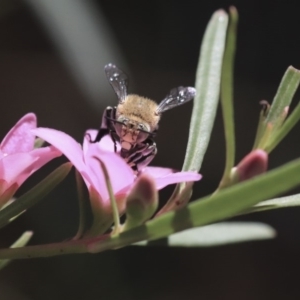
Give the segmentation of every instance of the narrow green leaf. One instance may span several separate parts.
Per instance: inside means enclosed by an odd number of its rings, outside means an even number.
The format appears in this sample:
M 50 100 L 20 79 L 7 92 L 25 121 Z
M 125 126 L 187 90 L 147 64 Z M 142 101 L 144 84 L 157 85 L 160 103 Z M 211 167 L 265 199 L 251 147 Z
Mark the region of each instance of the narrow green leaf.
M 119 212 L 113 189 L 111 183 L 109 175 L 107 169 L 105 165 L 101 160 L 96 157 L 94 157 L 95 159 L 99 161 L 105 179 L 106 185 L 110 199 L 111 206 L 112 210 L 114 224 L 114 228 L 112 233 L 113 235 L 119 233 L 121 229 Z
M 284 197 L 276 198 L 268 200 L 261 202 L 252 208 L 251 207 L 250 212 L 254 212 L 267 210 L 283 208 L 287 207 L 291 207 L 300 206 L 300 194 L 297 194 L 293 195 Z
M 260 139 L 256 144 L 257 148 L 266 150 L 268 152 L 274 148 L 276 143 L 276 136 L 280 130 L 285 120 L 288 109 L 295 93 L 299 85 L 300 81 L 300 71 L 290 66 L 286 71 L 282 79 L 269 111 L 260 129 L 261 134 Z
M 286 70 L 286 71 L 283 77 L 276 94 L 273 101 L 269 112 L 266 118 L 265 123 L 271 123 L 276 124 L 276 123 L 282 114 L 284 110 L 284 108 L 289 106 L 296 91 L 299 85 L 300 81 L 300 71 L 291 66 Z
M 217 106 L 219 98 L 220 85 L 222 61 L 225 45 L 228 16 L 223 10 L 216 11 L 208 24 L 201 46 L 199 62 L 197 69 L 196 80 L 195 86 L 197 91 L 194 101 L 194 105 L 191 119 L 189 136 L 185 160 L 183 166 L 183 171 L 199 171 L 207 148 L 211 133 L 215 118 Z
M 17 200 L 14 197 L 10 199 L 0 210 L 2 210 L 6 208 L 6 207 L 10 205 Z M 10 219 L 8 220 L 7 224 L 12 222 L 20 216 L 25 212 L 25 210 L 21 212 L 17 215 L 16 215 Z
M 224 173 L 221 182 L 219 186 L 226 185 L 226 182 L 230 181 L 230 176 L 231 170 L 234 166 L 235 160 L 235 136 L 234 119 L 233 96 L 233 88 L 234 66 L 234 59 L 236 47 L 236 35 L 238 19 L 238 15 L 237 11 L 234 7 L 230 7 L 229 13 L 230 17 L 225 51 L 223 61 L 222 73 L 221 86 L 221 101 L 223 117 L 225 135 L 226 149 L 226 160 Z
M 266 148 L 266 149 L 267 152 L 271 152 L 282 140 L 291 130 L 298 122 L 300 119 L 300 103 L 298 103 L 296 107 L 292 112 L 290 115 L 283 124 L 281 128 L 276 132 L 272 138 L 272 139 L 268 144 Z
M 253 147 L 252 150 L 257 149 L 258 149 L 258 146 L 261 142 L 262 137 L 264 133 L 265 128 L 266 128 L 265 124 L 265 120 L 269 110 L 270 110 L 270 105 L 266 100 L 262 100 L 261 102 L 260 100 L 260 105 L 262 105 L 262 108 L 259 115 L 259 119 L 257 129 Z
M 37 203 L 44 197 L 49 193 L 66 177 L 71 169 L 72 165 L 69 162 L 62 165 L 55 170 L 30 190 L 24 194 L 11 204 L 4 209 L 0 211 L 0 229 L 9 222 L 9 220 Z
M 27 231 L 22 234 L 22 235 L 16 242 L 12 244 L 10 248 L 16 248 L 25 246 L 29 241 L 31 238 L 33 234 L 33 232 L 29 231 Z M 2 269 L 12 261 L 9 259 L 3 259 L 1 260 L 0 261 L 0 270 Z
M 72 239 L 76 240 L 79 239 L 83 236 L 84 232 L 87 228 L 87 217 L 86 219 L 87 213 L 88 196 L 86 192 L 86 188 L 82 177 L 80 173 L 76 170 L 75 173 L 78 199 L 79 213 L 79 223 L 78 230 L 74 238 Z
M 222 223 L 213 224 L 201 227 L 198 227 L 182 231 L 168 236 L 166 244 L 163 240 L 162 244 L 159 243 L 160 240 L 149 244 L 145 241 L 134 244 L 136 245 L 144 246 L 159 245 L 165 246 L 186 247 L 207 247 L 218 246 L 236 243 L 274 238 L 276 234 L 275 230 L 270 226 L 266 224 L 257 222 L 220 222 Z

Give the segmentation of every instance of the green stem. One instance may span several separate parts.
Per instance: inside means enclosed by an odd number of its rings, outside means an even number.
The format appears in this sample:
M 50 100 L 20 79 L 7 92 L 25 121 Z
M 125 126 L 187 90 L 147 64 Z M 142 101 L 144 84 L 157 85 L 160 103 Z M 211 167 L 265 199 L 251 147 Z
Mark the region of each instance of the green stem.
M 29 246 L 25 247 L 10 249 L 11 248 L 4 249 L 0 249 L 0 258 L 11 259 L 17 259 L 45 257 L 55 256 L 59 255 L 70 254 L 84 253 L 88 252 L 88 248 L 86 242 L 89 240 L 83 240 L 73 241 L 74 240 L 66 242 L 60 243 L 56 243 L 44 245 Z
M 33 232 L 31 231 L 27 231 L 23 233 L 19 239 L 12 244 L 10 248 L 16 248 L 25 246 L 29 241 L 31 238 L 33 234 Z M 6 265 L 10 263 L 11 259 L 3 259 L 5 260 L 0 260 L 0 270 L 3 269 Z

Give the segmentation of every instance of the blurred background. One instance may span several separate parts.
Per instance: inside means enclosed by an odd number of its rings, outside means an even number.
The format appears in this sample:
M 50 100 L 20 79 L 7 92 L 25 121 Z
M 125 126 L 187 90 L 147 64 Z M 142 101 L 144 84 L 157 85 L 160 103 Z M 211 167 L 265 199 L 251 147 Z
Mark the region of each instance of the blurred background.
M 193 85 L 201 40 L 208 21 L 215 10 L 235 5 L 240 15 L 235 73 L 235 112 L 237 141 L 237 162 L 249 152 L 252 146 L 262 99 L 272 100 L 282 76 L 289 64 L 300 69 L 300 22 L 297 2 L 284 6 L 281 1 L 167 1 L 52 0 L 0 0 L 0 98 L 2 109 L 0 133 L 2 137 L 25 114 L 31 111 L 37 114 L 40 126 L 55 128 L 66 132 L 81 142 L 85 129 L 99 127 L 103 108 L 116 104 L 117 100 L 104 75 L 103 68 L 106 63 L 114 62 L 130 76 L 130 91 L 160 101 L 171 88 L 181 85 Z M 78 255 L 40 259 L 16 261 L 0 272 L 0 300 L 123 299 L 299 299 L 300 207 L 240 217 L 235 220 L 256 220 L 271 224 L 278 231 L 278 237 L 271 241 L 254 242 L 213 248 L 191 249 L 169 248 L 142 248 L 130 247 L 94 255 Z M 31 244 L 55 242 L 70 238 L 76 231 L 78 212 L 73 173 L 45 199 L 1 232 L 1 247 L 8 246 L 26 230 L 35 231 Z M 159 152 L 152 164 L 181 169 L 186 148 L 192 103 L 164 113 L 156 140 Z M 219 110 L 210 144 L 201 171 L 204 177 L 195 187 L 193 198 L 198 198 L 214 191 L 221 177 L 224 165 L 224 140 L 221 115 Z M 270 157 L 270 169 L 300 156 L 298 125 Z M 60 164 L 65 158 L 59 158 L 43 168 L 22 187 L 21 193 Z M 173 190 L 170 186 L 161 193 L 161 199 L 167 199 Z

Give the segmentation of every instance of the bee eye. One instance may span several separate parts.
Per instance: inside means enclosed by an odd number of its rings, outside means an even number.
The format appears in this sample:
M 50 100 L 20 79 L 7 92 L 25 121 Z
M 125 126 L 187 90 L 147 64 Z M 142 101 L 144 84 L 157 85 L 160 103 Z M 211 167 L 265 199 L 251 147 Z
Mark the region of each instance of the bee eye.
M 146 126 L 143 124 L 138 124 L 138 129 L 141 130 L 146 130 Z
M 137 129 L 140 131 L 142 131 L 146 133 L 150 133 L 150 129 L 149 126 L 145 125 L 147 124 L 140 123 L 137 125 Z
M 127 126 L 128 123 L 128 119 L 124 117 L 120 117 L 119 119 L 118 117 L 118 122 L 126 126 Z
M 149 137 L 149 133 L 145 131 L 140 131 L 137 138 L 137 142 L 139 142 L 139 143 L 145 140 Z

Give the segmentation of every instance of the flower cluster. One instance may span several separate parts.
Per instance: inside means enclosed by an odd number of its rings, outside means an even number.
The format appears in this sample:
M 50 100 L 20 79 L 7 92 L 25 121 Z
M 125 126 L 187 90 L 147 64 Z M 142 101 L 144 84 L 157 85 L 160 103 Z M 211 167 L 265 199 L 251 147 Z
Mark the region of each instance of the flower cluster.
M 108 229 L 112 225 L 113 219 L 111 200 L 107 186 L 108 179 L 112 187 L 113 196 L 116 201 L 118 210 L 118 214 L 123 215 L 126 209 L 126 200 L 131 191 L 135 189 L 135 185 L 137 181 L 137 176 L 125 161 L 121 158 L 119 154 L 113 151 L 114 147 L 112 140 L 109 136 L 105 136 L 100 143 L 90 143 L 90 137 L 94 138 L 97 134 L 97 130 L 89 130 L 85 135 L 82 146 L 70 136 L 63 132 L 57 130 L 46 128 L 37 128 L 37 122 L 36 117 L 33 113 L 29 113 L 20 119 L 17 123 L 9 132 L 3 140 L 0 146 L 1 162 L 0 185 L 0 207 L 4 207 L 9 201 L 24 181 L 32 174 L 48 162 L 54 158 L 64 154 L 73 165 L 81 176 L 87 187 L 89 193 L 89 197 L 94 215 L 94 223 L 93 227 L 98 229 L 93 231 L 93 235 L 98 235 Z M 153 188 L 156 191 L 161 189 L 170 184 L 182 182 L 188 182 L 200 180 L 201 176 L 194 172 L 176 172 L 172 169 L 156 167 L 146 167 L 140 174 L 146 180 L 155 182 Z M 36 137 L 48 142 L 51 146 L 35 148 Z M 101 164 L 104 164 L 110 178 L 106 178 Z M 148 219 L 153 215 L 151 214 Z

